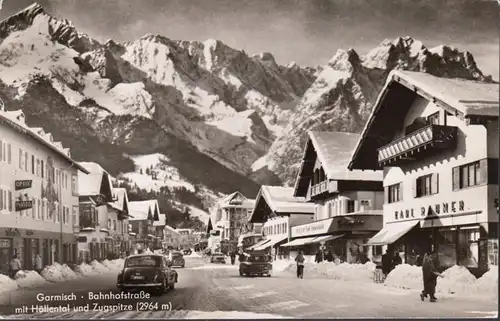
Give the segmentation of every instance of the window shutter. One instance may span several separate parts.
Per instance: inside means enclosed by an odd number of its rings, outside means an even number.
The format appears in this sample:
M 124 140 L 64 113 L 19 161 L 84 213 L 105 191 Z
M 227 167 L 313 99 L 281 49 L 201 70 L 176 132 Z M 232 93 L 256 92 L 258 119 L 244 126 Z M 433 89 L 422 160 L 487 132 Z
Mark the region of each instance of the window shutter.
M 452 187 L 453 191 L 455 191 L 460 189 L 460 168 L 459 166 L 452 168 Z
M 414 179 L 412 179 L 412 192 L 413 198 L 417 198 L 418 197 L 417 190 L 417 183 L 418 179 L 416 178 Z
M 431 177 L 431 194 L 435 194 L 439 193 L 439 174 L 437 173 L 433 173 Z
M 487 158 L 479 161 L 479 168 L 478 172 L 479 176 L 477 179 L 477 184 L 479 185 L 488 184 L 488 173 L 490 172 L 488 168 L 488 160 Z
M 12 148 L 11 144 L 8 144 L 7 147 L 7 155 L 8 163 L 11 164 L 12 160 Z M 4 156 L 5 158 L 5 155 Z
M 404 185 L 402 181 L 400 184 L 399 182 L 399 201 L 403 201 L 404 200 L 403 187 Z
M 12 191 L 8 191 L 8 210 L 11 211 L 12 211 L 13 207 L 13 196 Z
M 0 161 L 2 161 L 3 157 L 3 142 L 4 141 L 0 140 Z
M 3 198 L 3 189 L 0 188 L 0 211 L 3 210 L 4 199 Z

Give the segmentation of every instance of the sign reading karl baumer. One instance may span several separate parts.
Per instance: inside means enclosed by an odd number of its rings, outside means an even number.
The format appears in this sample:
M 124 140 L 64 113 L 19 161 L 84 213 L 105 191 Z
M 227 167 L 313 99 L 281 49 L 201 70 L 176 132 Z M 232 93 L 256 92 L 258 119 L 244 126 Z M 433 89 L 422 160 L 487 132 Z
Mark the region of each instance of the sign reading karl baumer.
M 415 218 L 418 212 L 420 215 L 420 217 L 432 216 L 442 214 L 462 212 L 465 210 L 465 202 L 461 200 L 459 201 L 446 202 L 427 206 L 420 207 L 420 210 L 418 211 L 412 208 L 408 209 L 395 211 L 395 220 L 401 219 L 408 218 Z

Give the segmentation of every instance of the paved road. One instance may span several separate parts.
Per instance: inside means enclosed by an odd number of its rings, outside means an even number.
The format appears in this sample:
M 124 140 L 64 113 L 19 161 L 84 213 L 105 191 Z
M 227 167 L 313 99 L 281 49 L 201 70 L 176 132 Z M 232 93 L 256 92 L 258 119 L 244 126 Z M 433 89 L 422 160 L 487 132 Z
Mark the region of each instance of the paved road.
M 388 288 L 383 285 L 340 281 L 315 278 L 296 279 L 291 273 L 277 273 L 271 278 L 247 278 L 238 276 L 237 266 L 206 264 L 200 259 L 188 259 L 186 269 L 178 269 L 179 279 L 176 289 L 160 297 L 153 297 L 148 300 L 121 300 L 121 304 L 131 304 L 136 306 L 137 302 L 158 302 L 157 311 L 122 311 L 112 312 L 104 311 L 74 312 L 53 314 L 49 313 L 33 316 L 37 318 L 89 318 L 94 317 L 131 318 L 135 317 L 146 318 L 184 318 L 191 310 L 206 311 L 244 311 L 271 314 L 297 318 L 384 317 L 492 317 L 498 310 L 497 298 L 489 298 L 442 297 L 437 303 L 421 302 L 418 293 Z M 0 310 L 1 315 L 12 315 L 17 307 L 38 304 L 36 296 L 39 292 L 48 295 L 74 292 L 78 299 L 73 302 L 51 302 L 52 305 L 67 304 L 79 306 L 96 303 L 101 306 L 118 304 L 112 300 L 88 300 L 88 292 L 117 293 L 114 275 L 108 275 L 46 286 L 42 288 L 19 290 L 4 298 Z M 142 307 L 146 310 L 153 307 Z

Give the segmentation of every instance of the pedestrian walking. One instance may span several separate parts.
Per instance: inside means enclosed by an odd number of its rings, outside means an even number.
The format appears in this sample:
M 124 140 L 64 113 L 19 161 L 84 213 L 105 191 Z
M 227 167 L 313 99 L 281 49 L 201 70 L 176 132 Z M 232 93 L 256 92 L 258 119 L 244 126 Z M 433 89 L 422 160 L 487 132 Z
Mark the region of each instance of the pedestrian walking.
M 230 254 L 231 264 L 234 265 L 235 263 L 236 257 L 236 253 L 233 251 L 232 250 Z
M 301 250 L 299 250 L 298 253 L 297 258 L 296 256 L 295 260 L 297 263 L 297 278 L 299 278 L 303 279 L 304 269 L 304 263 L 305 259 L 303 255 Z
M 333 262 L 334 260 L 333 255 L 331 251 L 332 250 L 328 250 L 328 251 L 325 258 L 328 262 Z
M 19 270 L 20 271 L 22 269 L 22 265 L 21 262 L 18 257 L 17 254 L 14 254 L 12 259 L 10 262 L 10 266 L 11 278 L 15 280 L 15 276 Z
M 429 252 L 424 255 L 422 267 L 423 283 L 424 288 L 420 296 L 420 297 L 423 302 L 428 295 L 430 298 L 430 302 L 435 302 L 438 300 L 435 296 L 435 290 L 437 283 L 437 278 L 444 276 L 436 269 L 435 252 Z
M 387 249 L 385 253 L 385 254 L 382 255 L 381 263 L 382 267 L 382 271 L 385 278 L 389 274 L 392 269 L 392 267 L 393 261 L 389 251 Z
M 398 265 L 403 264 L 402 259 L 398 251 L 395 251 L 393 257 L 393 261 L 391 270 L 393 269 Z
M 35 256 L 34 269 L 37 273 L 41 274 L 41 272 L 43 268 L 42 258 L 40 254 L 38 254 Z

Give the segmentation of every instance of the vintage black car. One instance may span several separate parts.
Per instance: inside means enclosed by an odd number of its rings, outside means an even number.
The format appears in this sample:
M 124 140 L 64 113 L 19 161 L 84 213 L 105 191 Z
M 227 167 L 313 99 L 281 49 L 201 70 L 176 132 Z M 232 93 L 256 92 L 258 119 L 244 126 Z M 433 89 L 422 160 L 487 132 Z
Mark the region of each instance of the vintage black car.
M 171 251 L 169 255 L 169 259 L 167 259 L 171 262 L 171 266 L 175 266 L 183 268 L 185 267 L 185 260 L 182 253 L 177 251 Z
M 215 253 L 213 253 L 210 258 L 210 263 L 221 263 L 225 264 L 226 262 L 226 257 L 223 253 L 217 252 Z
M 175 289 L 175 285 L 178 281 L 178 275 L 176 271 L 171 268 L 171 264 L 164 255 L 158 254 L 140 254 L 128 256 L 125 260 L 123 270 L 118 274 L 117 281 L 117 287 L 122 290 L 150 290 L 158 294 L 164 293 L 171 289 Z
M 254 252 L 250 253 L 245 253 L 240 256 L 239 272 L 240 276 L 251 276 L 256 275 L 261 276 L 265 275 L 271 278 L 272 272 L 272 264 L 269 257 L 266 253 Z

